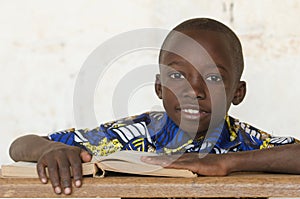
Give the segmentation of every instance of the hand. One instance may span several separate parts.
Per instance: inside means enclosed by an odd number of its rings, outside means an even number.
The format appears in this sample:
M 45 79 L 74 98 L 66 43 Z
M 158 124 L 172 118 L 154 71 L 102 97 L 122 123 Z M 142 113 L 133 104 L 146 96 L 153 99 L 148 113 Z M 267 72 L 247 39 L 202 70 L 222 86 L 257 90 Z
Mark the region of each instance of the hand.
M 82 150 L 78 147 L 70 146 L 60 143 L 53 142 L 50 146 L 49 150 L 45 151 L 38 161 L 37 165 L 37 169 L 39 177 L 42 183 L 47 183 L 46 166 L 48 170 L 49 177 L 53 187 L 55 193 L 58 194 L 62 193 L 62 188 L 65 195 L 66 194 L 71 194 L 72 190 L 71 189 L 71 177 L 70 166 L 72 171 L 74 182 L 75 187 L 80 187 L 82 183 L 82 167 L 81 162 L 87 162 L 91 161 L 91 155 L 86 151 Z
M 230 174 L 230 162 L 227 157 L 226 154 L 222 155 L 208 154 L 190 153 L 186 153 L 181 155 L 173 155 L 151 156 L 143 156 L 141 159 L 143 162 L 151 164 L 159 165 L 166 168 L 185 169 L 189 170 L 196 173 L 200 175 L 211 176 L 222 176 Z

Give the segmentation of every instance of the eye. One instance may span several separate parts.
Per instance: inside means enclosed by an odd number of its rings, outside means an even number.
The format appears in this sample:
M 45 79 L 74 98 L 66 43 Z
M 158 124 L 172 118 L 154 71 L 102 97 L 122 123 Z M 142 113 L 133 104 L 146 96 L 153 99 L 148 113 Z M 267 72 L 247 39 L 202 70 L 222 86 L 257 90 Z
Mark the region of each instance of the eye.
M 177 72 L 172 72 L 174 73 L 169 74 L 169 77 L 173 79 L 184 79 L 185 78 L 181 73 Z
M 222 81 L 222 77 L 219 75 L 213 74 L 211 74 L 206 77 L 206 81 L 215 82 L 215 83 L 220 82 Z

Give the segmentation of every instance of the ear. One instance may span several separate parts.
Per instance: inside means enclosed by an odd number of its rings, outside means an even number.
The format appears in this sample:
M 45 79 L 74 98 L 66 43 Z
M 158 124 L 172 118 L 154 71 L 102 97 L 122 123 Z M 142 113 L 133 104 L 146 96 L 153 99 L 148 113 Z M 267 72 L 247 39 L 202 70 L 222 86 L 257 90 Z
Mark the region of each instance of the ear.
M 246 82 L 244 81 L 239 81 L 232 101 L 232 104 L 236 105 L 240 104 L 243 100 L 246 94 Z
M 161 83 L 160 76 L 159 74 L 156 75 L 155 86 L 155 91 L 157 96 L 161 99 L 162 99 L 162 87 Z

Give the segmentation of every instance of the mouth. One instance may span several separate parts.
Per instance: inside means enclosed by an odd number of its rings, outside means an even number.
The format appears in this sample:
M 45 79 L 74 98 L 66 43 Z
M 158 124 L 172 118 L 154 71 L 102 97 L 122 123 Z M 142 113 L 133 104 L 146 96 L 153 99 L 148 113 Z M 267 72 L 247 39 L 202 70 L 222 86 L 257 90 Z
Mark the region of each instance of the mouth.
M 181 113 L 181 117 L 185 119 L 192 120 L 198 120 L 203 117 L 210 115 L 210 112 L 201 108 L 202 107 L 196 106 L 190 106 L 184 107 L 185 106 L 175 109 Z

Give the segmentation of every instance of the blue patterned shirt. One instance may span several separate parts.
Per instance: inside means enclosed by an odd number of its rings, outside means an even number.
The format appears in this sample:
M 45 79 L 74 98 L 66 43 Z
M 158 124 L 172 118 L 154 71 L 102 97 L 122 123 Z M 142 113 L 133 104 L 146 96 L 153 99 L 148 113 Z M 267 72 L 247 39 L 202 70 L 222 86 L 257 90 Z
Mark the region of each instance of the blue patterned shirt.
M 224 123 L 209 133 L 209 135 L 201 137 L 195 140 L 190 135 L 179 128 L 168 116 L 165 112 L 150 112 L 134 116 L 103 124 L 96 128 L 91 130 L 87 129 L 71 129 L 48 134 L 49 139 L 55 141 L 64 143 L 73 146 L 78 146 L 86 150 L 91 154 L 97 156 L 105 156 L 111 153 L 121 150 L 132 150 L 159 153 L 162 154 L 170 154 L 186 152 L 200 152 L 220 154 L 229 152 L 246 151 L 258 149 L 268 148 L 280 145 L 295 143 L 299 141 L 291 137 L 275 137 L 248 124 L 240 122 L 236 119 L 226 115 Z

